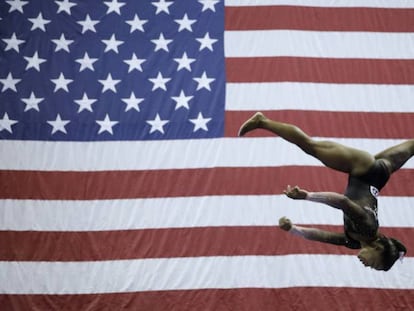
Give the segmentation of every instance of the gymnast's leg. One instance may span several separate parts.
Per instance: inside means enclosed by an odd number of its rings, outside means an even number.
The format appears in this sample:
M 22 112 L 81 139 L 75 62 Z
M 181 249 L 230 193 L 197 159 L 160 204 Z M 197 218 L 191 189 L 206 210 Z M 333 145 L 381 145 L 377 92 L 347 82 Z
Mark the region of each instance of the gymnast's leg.
M 375 159 L 383 159 L 386 163 L 389 168 L 390 172 L 391 173 L 395 172 L 405 164 L 410 158 L 414 156 L 414 139 L 411 139 L 395 146 L 389 148 L 383 151 L 376 155 L 375 154 Z
M 245 122 L 241 127 L 239 131 L 239 136 L 243 136 L 248 132 L 258 128 L 267 130 L 296 145 L 308 154 L 320 160 L 326 166 L 333 169 L 350 174 L 357 175 L 361 175 L 368 171 L 368 170 L 375 160 L 373 156 L 367 152 L 349 147 L 330 141 L 317 141 L 311 138 L 299 128 L 293 125 L 272 120 L 267 118 L 260 111 Z

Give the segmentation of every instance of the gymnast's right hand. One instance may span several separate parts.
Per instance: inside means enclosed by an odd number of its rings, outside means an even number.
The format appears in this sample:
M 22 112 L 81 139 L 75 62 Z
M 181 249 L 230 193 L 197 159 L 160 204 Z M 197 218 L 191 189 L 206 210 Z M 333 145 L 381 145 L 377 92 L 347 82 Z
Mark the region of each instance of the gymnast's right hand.
M 292 224 L 291 220 L 285 217 L 283 217 L 279 219 L 279 227 L 283 230 L 288 231 L 292 228 L 293 224 Z

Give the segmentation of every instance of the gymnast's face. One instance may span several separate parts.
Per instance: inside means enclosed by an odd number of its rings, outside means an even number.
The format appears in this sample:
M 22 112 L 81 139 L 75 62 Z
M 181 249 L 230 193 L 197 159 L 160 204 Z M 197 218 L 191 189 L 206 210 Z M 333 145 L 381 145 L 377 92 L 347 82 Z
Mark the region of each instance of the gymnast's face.
M 383 249 L 384 248 L 379 245 L 374 247 L 368 246 L 361 249 L 358 255 L 359 260 L 367 267 L 370 267 L 377 270 L 384 270 L 383 257 L 382 258 Z

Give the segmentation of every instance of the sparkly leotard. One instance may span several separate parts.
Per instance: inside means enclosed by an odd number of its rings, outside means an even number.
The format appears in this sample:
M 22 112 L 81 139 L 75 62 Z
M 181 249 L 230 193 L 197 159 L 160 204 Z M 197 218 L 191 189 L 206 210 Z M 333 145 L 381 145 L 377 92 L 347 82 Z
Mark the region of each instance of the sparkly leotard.
M 363 225 L 353 220 L 348 216 L 344 214 L 344 226 L 345 234 L 347 237 L 347 247 L 355 249 L 361 248 L 360 242 L 349 237 L 349 233 L 354 233 L 368 237 L 375 237 L 378 229 L 377 198 L 380 190 L 384 187 L 390 176 L 390 173 L 386 165 L 383 160 L 379 159 L 372 166 L 365 175 L 357 176 L 349 175 L 348 184 L 345 193 L 347 197 L 365 209 L 368 217 L 366 222 Z

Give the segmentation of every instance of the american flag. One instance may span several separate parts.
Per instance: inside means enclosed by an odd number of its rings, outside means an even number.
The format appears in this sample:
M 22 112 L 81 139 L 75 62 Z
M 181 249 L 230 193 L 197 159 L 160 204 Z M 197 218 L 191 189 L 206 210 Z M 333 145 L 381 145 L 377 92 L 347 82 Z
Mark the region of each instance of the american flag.
M 90 1 L 70 0 L 43 1 L 0 0 L 0 305 L 2 310 L 399 310 L 414 308 L 414 239 L 414 160 L 410 160 L 386 185 L 379 200 L 379 218 L 382 232 L 402 240 L 409 250 L 406 258 L 386 273 L 362 267 L 352 250 L 298 239 L 277 228 L 278 218 L 287 215 L 294 223 L 342 231 L 342 213 L 323 205 L 287 199 L 280 193 L 288 183 L 314 191 L 344 191 L 347 176 L 326 168 L 294 146 L 259 130 L 242 138 L 235 137 L 240 124 L 256 111 L 263 111 L 271 118 L 296 124 L 314 137 L 330 139 L 375 153 L 414 136 L 414 5 L 411 1 L 235 0 L 126 0 Z

